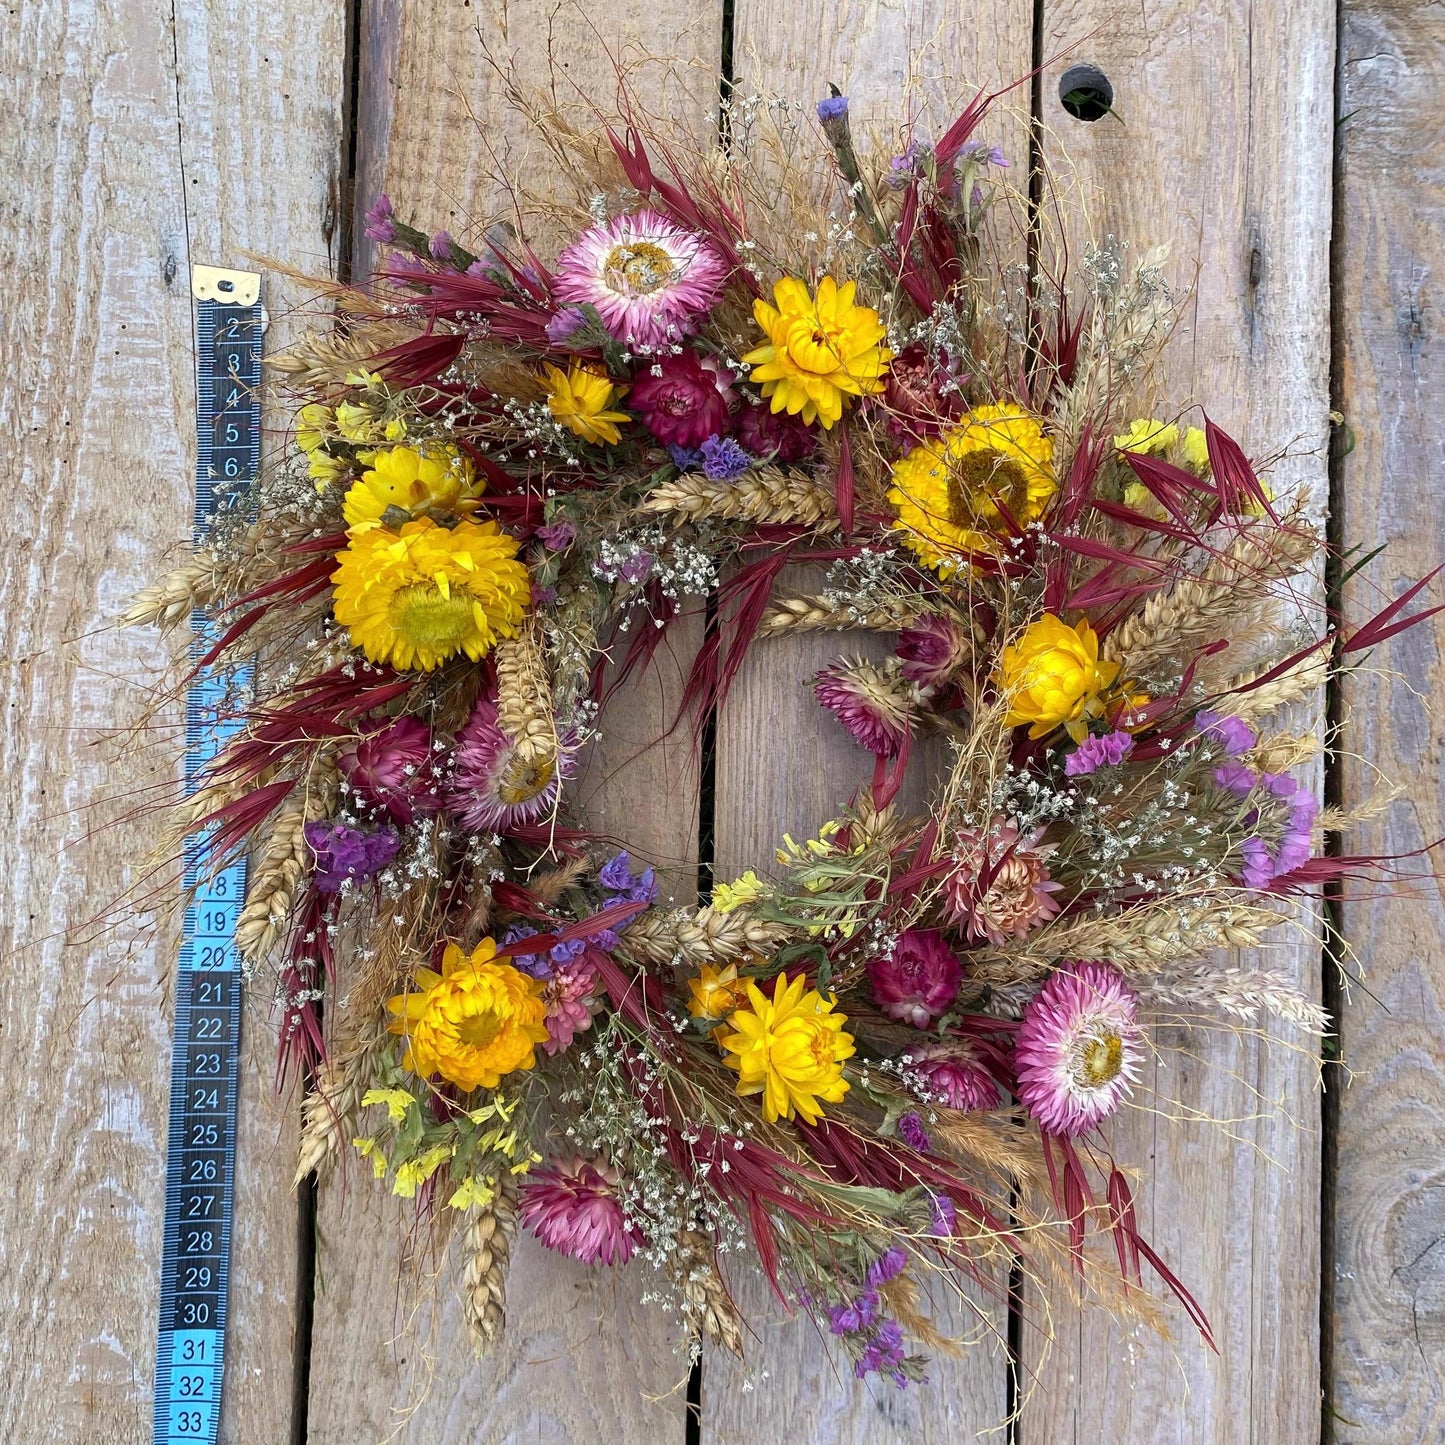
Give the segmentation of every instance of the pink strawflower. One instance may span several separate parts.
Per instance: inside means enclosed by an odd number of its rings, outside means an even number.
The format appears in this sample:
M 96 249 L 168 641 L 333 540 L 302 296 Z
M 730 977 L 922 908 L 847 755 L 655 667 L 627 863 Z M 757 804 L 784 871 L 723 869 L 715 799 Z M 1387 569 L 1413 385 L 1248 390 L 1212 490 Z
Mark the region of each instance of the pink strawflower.
M 901 631 L 896 652 L 902 663 L 901 672 L 906 679 L 920 686 L 932 686 L 948 681 L 969 655 L 970 642 L 962 627 L 944 616 L 925 615 Z
M 352 790 L 368 805 L 387 814 L 402 826 L 411 825 L 415 813 L 431 814 L 439 810 L 442 802 L 435 773 L 432 740 L 429 728 L 416 717 L 403 716 L 365 735 L 355 746 L 337 757 L 341 773 Z
M 959 1110 L 985 1110 L 997 1107 L 1000 1101 L 1000 1092 L 996 1081 L 974 1057 L 973 1051 L 964 1039 L 945 1043 L 930 1044 L 920 1051 L 911 1051 L 908 1057 L 910 1070 L 922 1079 L 931 1095 L 948 1108 Z
M 1116 766 L 1132 750 L 1134 743 L 1132 735 L 1126 731 L 1117 730 L 1105 735 L 1089 735 L 1066 758 L 1064 771 L 1067 776 L 1089 775 L 1103 766 Z
M 611 336 L 630 346 L 653 349 L 694 331 L 700 318 L 718 298 L 727 276 L 726 264 L 702 236 L 680 228 L 655 211 L 642 210 L 588 229 L 558 257 L 554 292 L 562 301 L 595 306 Z
M 966 408 L 961 392 L 953 386 L 943 391 L 942 384 L 951 380 L 948 373 L 919 345 L 913 344 L 904 348 L 890 363 L 883 392 L 878 403 L 884 410 L 889 431 L 898 440 L 909 445 L 938 435 L 961 418 Z
M 1035 928 L 1057 916 L 1062 905 L 1053 897 L 1063 886 L 1051 880 L 1045 863 L 1054 848 L 1041 844 L 1039 830 L 1021 833 L 1016 823 L 995 821 L 988 830 L 962 829 L 954 837 L 952 869 L 942 882 L 941 899 L 946 917 L 964 930 L 968 942 L 986 939 L 995 946 L 1003 946 L 1009 938 L 1022 939 Z
M 780 463 L 791 463 L 803 460 L 812 454 L 816 446 L 816 433 L 798 416 L 782 412 L 774 413 L 766 404 L 743 406 L 735 421 L 735 435 L 740 444 L 753 455 L 761 458 L 769 457 Z
M 595 966 L 583 956 L 558 964 L 544 983 L 543 998 L 547 1009 L 544 1021 L 550 1036 L 541 1045 L 547 1056 L 552 1056 L 570 1046 L 576 1034 L 589 1029 L 597 1003 L 595 992 L 597 983 Z
M 1135 994 L 1116 967 L 1100 962 L 1080 962 L 1062 967 L 1052 975 L 1026 1007 L 1015 1040 L 1014 1056 L 1019 1100 L 1045 1133 L 1073 1137 L 1089 1131 L 1114 1112 L 1137 1078 L 1143 1054 Z
M 520 1218 L 544 1245 L 586 1263 L 620 1264 L 629 1260 L 637 1244 L 615 1190 L 621 1176 L 617 1169 L 601 1161 L 587 1161 L 575 1155 L 565 1158 L 554 1158 L 525 1176 L 520 1192 Z
M 495 701 L 485 697 L 478 701 L 470 718 L 458 736 L 449 799 L 450 810 L 464 826 L 475 831 L 504 831 L 518 825 L 533 823 L 555 811 L 563 779 L 571 775 L 575 759 L 575 742 L 569 732 L 559 739 L 559 750 L 554 760 L 522 759 L 514 741 L 498 724 Z
M 728 429 L 732 374 L 710 358 L 704 360 L 688 349 L 664 358 L 637 376 L 627 397 L 628 408 L 639 416 L 652 433 L 662 444 L 693 448 Z
M 923 1029 L 946 1012 L 956 999 L 962 976 L 960 961 L 938 930 L 912 928 L 904 931 L 897 940 L 890 956 L 874 958 L 868 962 L 867 969 L 874 999 L 885 1014 L 898 1021 Z
M 910 732 L 914 690 L 897 671 L 861 660 L 851 662 L 841 659 L 815 675 L 813 688 L 819 704 L 832 713 L 858 744 L 878 756 L 894 756 L 900 751 Z

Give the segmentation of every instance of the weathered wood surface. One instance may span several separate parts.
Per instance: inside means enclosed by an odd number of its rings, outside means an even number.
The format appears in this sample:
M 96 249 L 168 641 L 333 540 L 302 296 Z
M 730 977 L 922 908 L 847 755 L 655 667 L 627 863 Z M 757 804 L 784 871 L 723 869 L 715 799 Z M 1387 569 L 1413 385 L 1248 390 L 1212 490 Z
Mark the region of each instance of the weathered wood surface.
M 137 811 L 178 788 L 180 710 L 167 705 L 141 730 L 170 649 L 152 634 L 115 632 L 112 619 L 188 531 L 194 458 L 191 259 L 242 263 L 247 250 L 326 272 L 338 214 L 344 75 L 343 15 L 330 3 L 282 0 L 238 27 L 228 6 L 134 1 L 123 6 L 86 3 L 15 6 L 0 29 L 0 149 L 6 194 L 0 230 L 6 284 L 0 390 L 9 502 L 0 579 L 3 626 L 3 933 L 3 1122 L 12 1182 L 0 1201 L 3 1394 L 0 1437 L 18 1442 L 149 1441 L 164 1188 L 170 1028 L 167 985 L 176 937 L 157 922 L 175 900 L 169 874 L 151 874 L 146 853 L 160 841 L 159 818 Z M 225 1421 L 227 1439 L 284 1440 L 292 1413 L 297 1209 L 280 1183 L 294 1146 L 286 1112 L 271 1097 L 263 1016 L 244 1097 Z M 126 897 L 139 902 L 135 916 L 107 925 Z
M 14 1188 L 0 1199 L 1 1437 L 19 1442 L 148 1439 L 163 1192 L 169 1013 L 162 985 L 175 943 L 145 916 L 104 932 L 94 923 L 144 875 L 155 823 L 120 819 L 142 789 L 175 787 L 174 708 L 149 732 L 106 741 L 144 714 L 166 653 L 153 637 L 100 630 L 188 528 L 193 403 L 188 260 L 243 262 L 248 251 L 321 275 L 333 270 L 353 156 L 345 128 L 354 58 L 358 213 L 380 189 L 459 237 L 501 208 L 495 173 L 543 176 L 505 107 L 500 71 L 540 84 L 551 64 L 559 104 L 611 99 L 612 59 L 660 51 L 677 63 L 636 86 L 646 106 L 710 130 L 723 1 L 494 6 L 460 0 L 363 0 L 349 56 L 342 0 L 284 0 L 237 18 L 222 5 L 46 0 L 12 8 L 0 33 L 5 303 L 0 392 L 10 505 L 0 582 L 5 696 L 0 1136 L 12 1140 Z M 1288 449 L 1274 480 L 1325 486 L 1334 6 L 1040 0 L 1044 53 L 1071 44 L 1110 74 L 1121 119 L 1085 125 L 1060 111 L 1054 63 L 1042 81 L 1045 156 L 1108 194 L 1093 229 L 1174 244 L 1176 275 L 1199 289 L 1166 371 L 1171 395 L 1209 397 L 1217 419 L 1259 447 Z M 475 1361 L 451 1299 L 452 1259 L 406 1260 L 400 1212 L 360 1175 L 322 1195 L 306 1414 L 297 1413 L 298 1217 L 288 1184 L 293 1123 L 268 1092 L 267 1040 L 252 1010 L 224 1431 L 228 1441 L 667 1441 L 682 1445 L 685 1366 L 631 1271 L 589 1274 L 523 1241 L 511 1279 L 513 1334 L 496 1357 Z M 1233 1138 L 1141 1113 L 1111 1135 L 1120 1160 L 1142 1168 L 1143 1227 L 1209 1310 L 1223 1354 L 1207 1356 L 1177 1311 L 1178 1352 L 1071 1318 L 1025 1320 L 1023 1445 L 1079 1439 L 1290 1442 L 1319 1435 L 1319 1108 L 1309 1054 L 1252 1044 L 1199 1060 L 1167 1037 L 1151 1082 L 1191 1107 L 1238 1119 Z M 1342 927 L 1370 974 L 1344 1010 L 1344 1050 L 1356 1075 L 1339 1108 L 1332 1324 L 1323 1343 L 1338 1441 L 1411 1442 L 1445 1434 L 1441 1041 L 1445 1018 L 1441 901 L 1432 884 L 1415 903 L 1347 902 Z M 1396 543 L 1350 589 L 1356 617 L 1445 554 L 1434 431 L 1441 380 L 1430 344 L 1440 240 L 1439 82 L 1445 33 L 1422 0 L 1346 0 L 1340 46 L 1343 142 L 1334 313 L 1341 401 L 1357 446 L 1341 465 L 1346 544 Z M 753 84 L 811 103 L 830 79 L 852 94 L 856 126 L 891 136 L 917 97 L 951 114 L 969 77 L 988 86 L 1028 71 L 1036 13 L 1030 0 L 996 0 L 972 10 L 899 0 L 736 0 L 732 51 L 744 94 Z M 754 1357 L 769 1376 L 750 1392 L 711 1354 L 703 1376 L 702 1439 L 962 1440 L 996 1423 L 1006 1395 L 1002 1344 L 937 1368 L 931 1391 L 860 1390 L 827 1368 L 822 1341 L 802 1323 L 762 1326 Z M 852 639 L 766 644 L 742 675 L 721 725 L 716 823 L 719 873 L 768 858 L 780 832 L 810 833 L 859 775 L 858 755 L 813 707 L 802 681 Z M 1374 764 L 1422 784 L 1346 841 L 1347 850 L 1412 850 L 1441 832 L 1438 629 L 1399 638 L 1348 686 L 1343 801 L 1366 794 Z M 693 886 L 697 781 L 682 738 L 648 751 L 640 743 L 677 691 L 695 628 L 627 707 L 614 711 L 585 781 L 598 823 L 667 861 L 680 898 Z M 1024 172 L 1024 122 L 1015 114 L 991 132 Z M 1319 986 L 1317 953 L 1292 955 L 1306 986 Z
M 1045 0 L 1044 51 L 1051 56 L 1079 47 L 1047 68 L 1042 85 L 1045 160 L 1078 181 L 1095 242 L 1111 234 L 1130 240 L 1135 256 L 1157 242 L 1172 245 L 1172 280 L 1195 290 L 1164 363 L 1160 392 L 1177 404 L 1204 401 L 1214 419 L 1260 455 L 1286 451 L 1271 480 L 1282 495 L 1305 483 L 1322 509 L 1325 498 L 1329 336 L 1328 279 L 1334 11 L 1326 2 L 1262 8 L 1235 0 L 1120 7 L 1105 0 Z M 1106 1131 L 1117 1159 L 1142 1167 L 1140 1221 L 1143 1232 L 1197 1297 L 1211 1320 L 1220 1354 L 1206 1352 L 1181 1308 L 1170 1309 L 1175 1345 L 1064 1310 L 1048 1349 L 1046 1323 L 1033 1313 L 1023 1339 L 1029 1399 L 1018 1434 L 1025 1445 L 1094 1438 L 1136 1442 L 1304 1441 L 1318 1433 L 1319 1167 L 1317 1071 L 1309 1039 L 1235 1042 L 1225 1034 L 1160 1030 L 1136 1109 Z M 1080 59 L 1099 65 L 1113 83 L 1116 118 L 1076 121 L 1059 104 L 1059 76 Z M 1320 988 L 1319 944 L 1312 937 L 1283 949 L 1273 958 L 1313 994 Z M 1234 1121 L 1229 1128 L 1170 1120 L 1179 1114 Z
M 1340 240 L 1337 285 L 1339 403 L 1353 447 L 1339 466 L 1344 539 L 1364 550 L 1387 541 L 1390 549 L 1348 587 L 1347 616 L 1366 617 L 1445 557 L 1440 401 L 1445 367 L 1438 340 L 1440 275 L 1445 265 L 1445 146 L 1438 123 L 1445 63 L 1445 20 L 1437 7 L 1400 0 L 1363 0 L 1343 6 L 1340 45 L 1341 168 L 1336 202 Z M 1445 1437 L 1445 995 L 1445 908 L 1438 881 L 1427 878 L 1408 887 L 1414 898 L 1360 896 L 1343 903 L 1341 925 L 1363 983 L 1351 988 L 1343 1010 L 1342 1051 L 1348 1078 L 1341 1100 L 1336 1168 L 1330 1389 L 1332 1440 L 1397 1445 Z M 1349 830 L 1345 852 L 1411 853 L 1441 836 L 1445 687 L 1440 631 L 1422 627 L 1388 642 L 1345 687 L 1342 802 L 1355 807 L 1375 791 L 1379 770 L 1408 784 L 1408 791 L 1374 822 Z

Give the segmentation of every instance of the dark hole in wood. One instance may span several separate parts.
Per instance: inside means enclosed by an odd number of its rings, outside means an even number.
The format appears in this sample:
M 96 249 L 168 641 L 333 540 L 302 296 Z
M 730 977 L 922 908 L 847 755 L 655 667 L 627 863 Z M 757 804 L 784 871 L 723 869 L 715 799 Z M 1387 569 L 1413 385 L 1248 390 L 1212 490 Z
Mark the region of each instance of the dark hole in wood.
M 1111 112 L 1114 98 L 1112 84 L 1104 73 L 1094 65 L 1080 64 L 1066 70 L 1059 80 L 1059 96 L 1061 105 L 1074 118 L 1088 122 L 1097 121 Z

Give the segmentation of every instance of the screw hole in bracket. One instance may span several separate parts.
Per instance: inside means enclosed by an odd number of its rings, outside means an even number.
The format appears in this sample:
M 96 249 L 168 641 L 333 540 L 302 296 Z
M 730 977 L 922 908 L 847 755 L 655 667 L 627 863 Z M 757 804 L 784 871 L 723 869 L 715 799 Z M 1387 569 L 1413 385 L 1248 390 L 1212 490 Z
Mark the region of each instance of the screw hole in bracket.
M 1114 93 L 1112 84 L 1102 70 L 1092 64 L 1078 64 L 1067 69 L 1059 79 L 1059 101 L 1066 112 L 1076 119 L 1094 123 L 1112 112 Z

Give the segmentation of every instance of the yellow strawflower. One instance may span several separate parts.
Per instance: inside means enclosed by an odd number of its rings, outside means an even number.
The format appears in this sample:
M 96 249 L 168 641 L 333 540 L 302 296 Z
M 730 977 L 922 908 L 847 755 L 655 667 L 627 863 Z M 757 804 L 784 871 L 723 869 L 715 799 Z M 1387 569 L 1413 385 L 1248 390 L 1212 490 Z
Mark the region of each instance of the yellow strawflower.
M 477 483 L 470 459 L 452 444 L 429 442 L 414 447 L 399 445 L 377 451 L 369 468 L 347 492 L 342 511 L 353 536 L 380 526 L 390 508 L 410 514 L 405 520 L 435 512 L 454 515 L 470 509 L 465 504 L 483 489 Z
M 969 554 L 999 554 L 1001 536 L 1012 525 L 1020 529 L 1039 518 L 1058 487 L 1052 465 L 1053 445 L 1031 413 L 1006 403 L 975 407 L 964 423 L 914 447 L 894 465 L 888 499 L 899 515 L 893 524 L 907 546 L 944 578 L 969 567 Z
M 751 981 L 746 986 L 748 1005 L 732 1013 L 728 1021 L 733 1031 L 722 1038 L 722 1046 L 731 1055 L 724 1062 L 740 1074 L 735 1091 L 742 1096 L 762 1093 L 762 1116 L 767 1123 L 799 1116 L 813 1124 L 823 1115 L 818 1101 L 839 1103 L 850 1087 L 843 1075 L 843 1061 L 855 1054 L 853 1037 L 845 1031 L 846 1017 L 834 1011 L 834 1000 L 824 1000 L 817 990 L 807 990 L 802 975 L 790 982 L 779 974 L 770 999 Z
M 892 352 L 882 344 L 886 332 L 875 310 L 855 304 L 856 283 L 849 281 L 839 286 L 831 276 L 824 276 L 813 298 L 802 280 L 784 276 L 774 285 L 774 306 L 759 298 L 754 303 L 754 317 L 769 339 L 742 357 L 776 413 L 785 411 L 828 430 L 840 420 L 846 397 L 879 394 Z
M 542 983 L 523 974 L 509 963 L 495 961 L 495 940 L 486 937 L 468 957 L 455 943 L 446 945 L 441 974 L 420 968 L 415 975 L 420 991 L 396 996 L 387 1001 L 387 1010 L 396 1016 L 388 1028 L 406 1038 L 408 1046 L 402 1065 L 424 1078 L 437 1074 L 462 1089 L 496 1088 L 505 1075 L 534 1067 L 536 1046 L 548 1038 Z
M 618 424 L 632 420 L 628 413 L 610 409 L 621 393 L 606 376 L 574 362 L 566 373 L 550 363 L 543 367 L 549 409 L 555 419 L 583 440 L 596 444 L 617 444 L 620 440 Z
M 1077 742 L 1087 733 L 1087 719 L 1103 715 L 1102 697 L 1118 678 L 1120 663 L 1099 660 L 1098 638 L 1086 619 L 1072 627 L 1048 613 L 1026 629 L 1017 643 L 1003 648 L 998 681 L 1009 703 L 1006 726 L 1030 725 L 1030 738 L 1044 737 L 1061 723 Z
M 378 527 L 352 536 L 333 574 L 335 620 L 349 629 L 351 642 L 373 662 L 429 671 L 460 652 L 477 662 L 502 638 L 516 636 L 531 592 L 527 569 L 515 559 L 519 543 L 493 522 L 462 521 L 449 530 L 425 517 L 406 523 L 397 534 Z
M 1134 419 L 1129 425 L 1128 431 L 1113 437 L 1114 446 L 1122 451 L 1144 454 L 1159 454 L 1168 451 L 1178 441 L 1179 431 L 1177 425 L 1146 419 Z

